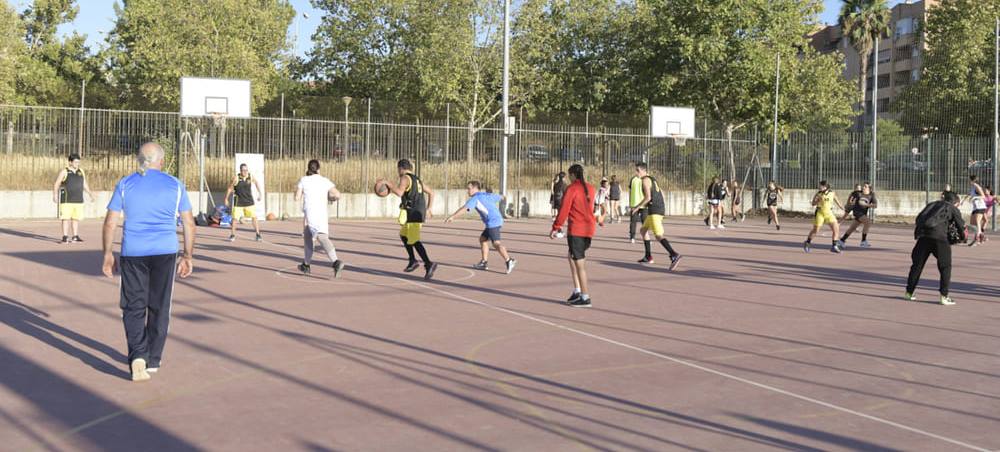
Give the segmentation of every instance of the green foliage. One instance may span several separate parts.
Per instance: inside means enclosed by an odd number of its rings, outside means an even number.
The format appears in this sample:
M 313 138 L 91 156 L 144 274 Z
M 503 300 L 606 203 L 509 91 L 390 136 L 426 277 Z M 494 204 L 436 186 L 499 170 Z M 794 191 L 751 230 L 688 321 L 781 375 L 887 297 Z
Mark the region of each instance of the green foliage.
M 843 34 L 858 51 L 860 58 L 859 97 L 855 98 L 860 101 L 862 117 L 865 113 L 864 103 L 868 68 L 868 62 L 876 41 L 880 36 L 888 34 L 891 30 L 891 13 L 886 0 L 845 0 L 838 18 Z
M 295 14 L 287 0 L 210 0 L 204 1 L 172 0 L 124 0 L 118 14 L 116 26 L 110 38 L 111 50 L 107 53 L 112 69 L 110 76 L 131 108 L 177 111 L 179 107 L 179 78 L 186 76 L 250 79 L 252 87 L 252 99 L 254 108 L 275 97 L 277 84 L 287 76 L 288 54 L 287 30 Z
M 8 3 L 4 2 L 0 7 L 0 102 L 5 103 L 16 102 L 16 90 L 18 66 L 26 49 L 22 40 L 23 32 L 19 18 L 16 13 Z
M 898 103 L 903 116 L 912 119 L 904 125 L 910 133 L 920 133 L 926 128 L 936 128 L 939 133 L 991 136 L 993 132 L 994 45 L 995 18 L 1000 14 L 1000 1 L 954 0 L 941 3 L 930 10 L 925 27 L 928 48 L 924 56 L 923 72 L 919 81 L 908 87 Z

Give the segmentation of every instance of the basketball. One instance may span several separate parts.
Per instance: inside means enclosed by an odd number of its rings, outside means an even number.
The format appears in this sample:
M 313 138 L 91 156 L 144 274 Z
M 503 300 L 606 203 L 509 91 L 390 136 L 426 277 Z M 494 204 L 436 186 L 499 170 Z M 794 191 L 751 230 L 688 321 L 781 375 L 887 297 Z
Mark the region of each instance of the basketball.
M 273 213 L 268 213 L 266 216 L 266 220 L 269 221 L 274 221 L 277 219 L 276 215 L 272 212 Z
M 373 188 L 373 192 L 379 197 L 387 197 L 390 193 L 388 186 L 385 182 L 376 182 Z

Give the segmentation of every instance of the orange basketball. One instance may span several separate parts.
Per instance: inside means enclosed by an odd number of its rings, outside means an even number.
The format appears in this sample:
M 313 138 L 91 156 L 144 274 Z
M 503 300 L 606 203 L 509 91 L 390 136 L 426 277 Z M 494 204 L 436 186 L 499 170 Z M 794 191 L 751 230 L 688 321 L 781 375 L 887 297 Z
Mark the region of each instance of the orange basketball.
M 266 216 L 266 220 L 269 221 L 275 221 L 277 217 L 276 216 L 274 213 L 268 213 Z
M 389 195 L 390 191 L 387 184 L 384 182 L 376 182 L 373 188 L 373 192 L 380 197 L 385 197 Z

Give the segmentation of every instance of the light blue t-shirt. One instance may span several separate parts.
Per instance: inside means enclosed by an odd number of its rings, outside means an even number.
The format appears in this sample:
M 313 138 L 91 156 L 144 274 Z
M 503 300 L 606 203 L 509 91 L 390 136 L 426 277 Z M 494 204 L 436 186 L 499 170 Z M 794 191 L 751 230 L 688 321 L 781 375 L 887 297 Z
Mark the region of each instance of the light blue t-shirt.
M 476 210 L 480 215 L 482 220 L 488 229 L 503 226 L 503 218 L 498 206 L 499 203 L 502 199 L 500 195 L 486 192 L 478 192 L 469 198 L 464 207 L 468 210 Z
M 172 176 L 150 168 L 144 175 L 137 172 L 121 179 L 117 185 L 107 208 L 109 211 L 124 212 L 125 220 L 123 231 L 121 256 L 130 257 L 150 256 L 178 253 L 177 216 L 180 212 L 188 212 L 192 210 L 184 184 Z

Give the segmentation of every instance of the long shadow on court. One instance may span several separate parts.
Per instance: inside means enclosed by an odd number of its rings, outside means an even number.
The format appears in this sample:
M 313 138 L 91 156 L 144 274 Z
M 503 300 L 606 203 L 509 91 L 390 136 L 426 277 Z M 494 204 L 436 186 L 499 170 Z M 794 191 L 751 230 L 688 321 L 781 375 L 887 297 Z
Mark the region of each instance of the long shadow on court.
M 825 443 L 838 448 L 845 448 L 849 450 L 880 451 L 899 451 L 901 450 L 886 446 L 841 435 L 787 423 L 757 417 L 738 413 L 727 413 L 731 416 L 748 421 L 767 428 L 792 434 L 801 437 Z
M 46 236 L 40 234 L 12 229 L 4 228 L 0 228 L 0 234 L 6 234 L 18 237 L 42 241 L 51 243 L 55 244 L 59 244 L 61 242 L 56 237 L 52 237 Z
M 50 436 L 61 435 L 73 429 L 72 441 L 79 446 L 81 442 L 96 450 L 171 450 L 184 451 L 199 450 L 196 446 L 160 428 L 141 417 L 133 414 L 120 405 L 70 381 L 0 345 L 0 360 L 4 367 L 0 375 L 0 384 L 21 399 L 30 403 L 39 416 L 57 421 L 63 430 Z M 117 422 L 110 422 L 83 429 L 77 428 L 93 420 L 117 412 Z M 38 446 L 25 444 L 22 448 L 5 441 L 4 446 L 15 450 L 29 450 Z M 32 416 L 28 412 L 23 416 Z
M 110 358 L 112 362 L 123 363 L 127 362 L 127 357 L 108 346 L 76 332 L 46 320 L 48 314 L 30 307 L 6 296 L 0 294 L 0 321 L 17 331 L 78 359 L 98 371 L 122 379 L 129 379 L 129 374 L 90 352 L 77 347 L 59 338 L 58 336 L 66 337 L 93 350 Z
M 676 421 L 687 423 L 696 428 L 703 429 L 724 435 L 737 437 L 774 446 L 798 450 L 805 446 L 715 422 L 654 406 L 574 386 L 513 370 L 469 359 L 384 337 L 260 306 L 238 300 L 208 289 L 197 287 L 195 289 L 218 297 L 222 300 L 248 308 L 326 328 L 358 337 L 443 359 L 463 365 L 468 365 L 541 384 L 546 387 L 565 391 L 611 403 L 611 406 L 603 406 L 646 417 L 653 416 L 648 413 L 637 414 L 635 409 L 661 415 L 651 418 L 665 421 L 660 416 Z M 586 399 L 581 399 L 577 402 L 592 403 Z

